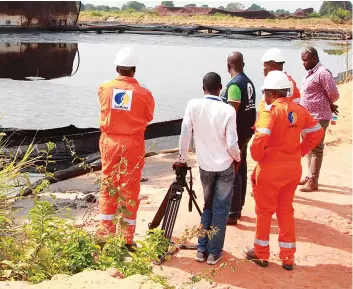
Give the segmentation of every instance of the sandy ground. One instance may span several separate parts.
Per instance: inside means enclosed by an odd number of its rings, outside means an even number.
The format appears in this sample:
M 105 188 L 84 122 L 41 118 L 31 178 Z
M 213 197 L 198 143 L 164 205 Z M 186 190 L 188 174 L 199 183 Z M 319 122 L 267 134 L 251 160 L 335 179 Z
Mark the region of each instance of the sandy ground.
M 263 269 L 243 259 L 242 254 L 244 246 L 253 244 L 256 218 L 254 210 L 254 200 L 250 195 L 251 186 L 249 184 L 247 197 L 242 219 L 237 226 L 228 226 L 225 243 L 224 262 L 236 259 L 232 263 L 235 269 L 233 273 L 229 267 L 218 272 L 213 279 L 216 283 L 211 285 L 204 281 L 194 288 L 219 288 L 276 289 L 323 288 L 327 289 L 352 288 L 352 118 L 352 83 L 339 85 L 341 97 L 338 103 L 340 112 L 339 119 L 336 126 L 330 126 L 327 135 L 324 161 L 320 181 L 320 190 L 313 193 L 303 193 L 297 190 L 294 203 L 297 233 L 297 250 L 294 270 L 290 272 L 284 271 L 278 258 L 278 227 L 275 215 L 273 218 L 270 244 L 272 253 L 270 267 Z M 176 154 L 154 156 L 147 159 L 143 174 L 149 180 L 142 183 L 142 199 L 138 216 L 137 233 L 138 237 L 144 234 L 174 177 L 171 167 L 176 158 Z M 88 175 L 59 183 L 52 186 L 52 191 L 57 192 L 56 207 L 68 206 L 72 208 L 72 213 L 76 218 L 78 223 L 84 223 L 87 229 L 93 229 L 96 224 L 97 203 L 89 203 L 82 199 L 89 193 L 97 194 L 97 188 L 94 184 L 95 176 Z M 207 264 L 195 262 L 193 258 L 196 251 L 180 250 L 170 261 L 166 261 L 162 267 L 156 266 L 155 271 L 170 278 L 172 284 L 177 285 L 183 283 L 194 274 L 201 273 L 210 268 Z M 198 211 L 188 212 L 188 195 L 184 193 L 173 235 L 177 237 L 188 227 L 199 224 Z M 203 196 L 195 157 L 191 154 L 189 163 L 193 168 L 195 189 L 201 208 L 203 203 Z M 31 199 L 17 201 L 16 206 L 23 209 L 17 216 L 22 217 L 31 205 Z M 248 161 L 249 176 L 255 164 L 249 156 Z M 303 159 L 304 173 L 306 170 L 306 159 Z M 50 288 L 58 288 L 53 280 Z M 13 284 L 3 288 L 18 288 Z M 42 199 L 49 198 L 49 194 L 43 194 Z M 96 278 L 92 273 L 89 278 Z M 84 288 L 101 288 L 92 286 Z
M 335 24 L 328 18 L 316 18 L 296 19 L 292 18 L 286 19 L 247 19 L 239 17 L 211 16 L 200 15 L 190 16 L 181 15 L 169 16 L 161 16 L 145 13 L 121 14 L 117 14 L 113 12 L 100 12 L 102 16 L 92 16 L 91 11 L 84 11 L 80 13 L 79 22 L 107 22 L 107 24 L 114 22 L 123 24 L 156 25 L 162 24 L 171 25 L 201 25 L 218 26 L 238 28 L 276 28 L 289 29 L 326 30 L 339 30 L 349 32 L 352 30 L 352 23 L 340 24 Z

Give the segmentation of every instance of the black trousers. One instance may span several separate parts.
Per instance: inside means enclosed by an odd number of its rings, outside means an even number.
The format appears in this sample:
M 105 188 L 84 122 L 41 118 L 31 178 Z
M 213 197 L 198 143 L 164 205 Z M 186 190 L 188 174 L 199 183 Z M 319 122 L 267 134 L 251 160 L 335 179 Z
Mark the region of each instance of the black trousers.
M 251 138 L 248 138 L 244 140 L 239 140 L 238 144 L 242 155 L 241 159 L 241 163 L 239 169 L 237 173 L 235 173 L 235 177 L 233 185 L 233 195 L 231 203 L 230 214 L 231 218 L 239 215 L 244 205 L 245 201 L 247 186 L 247 150 L 248 144 Z

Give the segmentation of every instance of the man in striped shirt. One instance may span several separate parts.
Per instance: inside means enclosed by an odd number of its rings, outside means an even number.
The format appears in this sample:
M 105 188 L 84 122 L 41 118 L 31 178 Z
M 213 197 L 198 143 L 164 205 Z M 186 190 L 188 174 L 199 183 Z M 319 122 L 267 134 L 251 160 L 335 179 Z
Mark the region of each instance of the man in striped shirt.
M 317 50 L 312 47 L 310 47 L 303 50 L 301 57 L 304 67 L 308 71 L 302 83 L 300 104 L 305 107 L 315 120 L 319 122 L 325 132 L 332 118 L 332 113 L 338 114 L 337 107 L 334 103 L 339 99 L 339 93 L 334 79 L 330 71 L 324 66 L 320 62 Z M 305 178 L 301 180 L 300 185 L 304 185 L 300 190 L 304 192 L 310 192 L 318 190 L 318 183 L 319 175 L 323 159 L 325 133 L 321 141 L 308 155 L 308 174 Z

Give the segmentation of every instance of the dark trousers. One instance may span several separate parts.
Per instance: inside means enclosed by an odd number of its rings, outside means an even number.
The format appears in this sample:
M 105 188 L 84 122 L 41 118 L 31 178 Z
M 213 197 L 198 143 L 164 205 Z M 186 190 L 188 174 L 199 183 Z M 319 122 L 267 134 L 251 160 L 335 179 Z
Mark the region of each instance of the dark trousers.
M 308 176 L 318 182 L 320 172 L 323 160 L 324 150 L 324 145 L 325 133 L 320 143 L 309 153 L 307 157 L 308 159 Z M 326 134 L 326 129 L 328 128 L 330 121 L 328 120 L 321 120 L 319 122 L 323 129 Z
M 234 217 L 239 215 L 244 205 L 245 201 L 247 186 L 247 150 L 248 144 L 251 138 L 249 138 L 242 141 L 240 140 L 238 143 L 242 155 L 241 162 L 239 169 L 237 173 L 235 173 L 235 177 L 233 185 L 233 195 L 231 203 L 230 216 Z

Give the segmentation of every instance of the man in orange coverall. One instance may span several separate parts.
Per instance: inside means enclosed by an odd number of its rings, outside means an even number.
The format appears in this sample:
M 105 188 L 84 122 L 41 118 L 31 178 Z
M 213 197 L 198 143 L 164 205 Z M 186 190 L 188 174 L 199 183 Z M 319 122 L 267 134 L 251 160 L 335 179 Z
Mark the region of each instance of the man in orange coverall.
M 287 75 L 280 71 L 270 71 L 266 77 L 262 87 L 267 105 L 260 115 L 255 125 L 255 136 L 250 149 L 252 157 L 257 162 L 256 171 L 254 196 L 256 204 L 257 221 L 254 248 L 244 252 L 246 258 L 263 267 L 267 267 L 270 253 L 269 238 L 272 215 L 276 213 L 279 226 L 279 236 L 280 256 L 283 268 L 287 270 L 292 270 L 296 246 L 293 202 L 294 194 L 302 173 L 301 158 L 305 155 L 321 141 L 323 134 L 323 130 L 319 123 L 312 118 L 305 108 L 293 102 L 287 96 L 290 85 Z M 306 134 L 300 144 L 301 133 Z
M 271 48 L 265 52 L 262 58 L 262 60 L 264 68 L 264 76 L 266 77 L 269 72 L 272 71 L 283 71 L 283 66 L 285 62 L 285 58 L 283 53 L 281 49 L 275 48 Z M 295 103 L 299 103 L 300 97 L 300 92 L 293 78 L 285 72 L 290 82 L 290 91 L 289 89 L 288 97 L 292 99 Z M 264 109 L 265 105 L 266 105 L 264 100 L 261 100 L 258 107 L 258 115 Z
M 264 76 L 266 77 L 270 71 L 283 71 L 283 66 L 285 62 L 285 58 L 283 53 L 281 49 L 275 48 L 271 48 L 266 51 L 263 56 L 261 61 L 263 62 L 264 70 Z M 299 103 L 300 97 L 300 92 L 294 80 L 288 73 L 284 72 L 287 76 L 290 83 L 290 88 L 287 97 L 291 99 L 294 103 Z M 257 119 L 260 113 L 264 110 L 266 104 L 264 98 L 259 103 L 257 113 Z M 254 183 L 254 179 L 256 174 L 256 170 L 254 170 L 251 176 L 252 185 Z
M 140 182 L 142 169 L 144 165 L 145 143 L 144 135 L 147 125 L 153 118 L 155 102 L 150 91 L 140 85 L 134 77 L 138 58 L 136 52 L 130 47 L 125 47 L 118 52 L 114 62 L 119 75 L 116 79 L 103 83 L 99 88 L 98 94 L 101 109 L 100 120 L 100 127 L 101 131 L 100 146 L 102 165 L 102 186 L 99 198 L 100 225 L 99 234 L 116 233 L 116 226 L 113 220 L 118 211 L 122 209 L 122 216 L 127 225 L 124 232 L 128 248 L 132 247 L 136 223 L 136 216 L 139 205 Z M 119 206 L 117 202 L 119 197 Z

